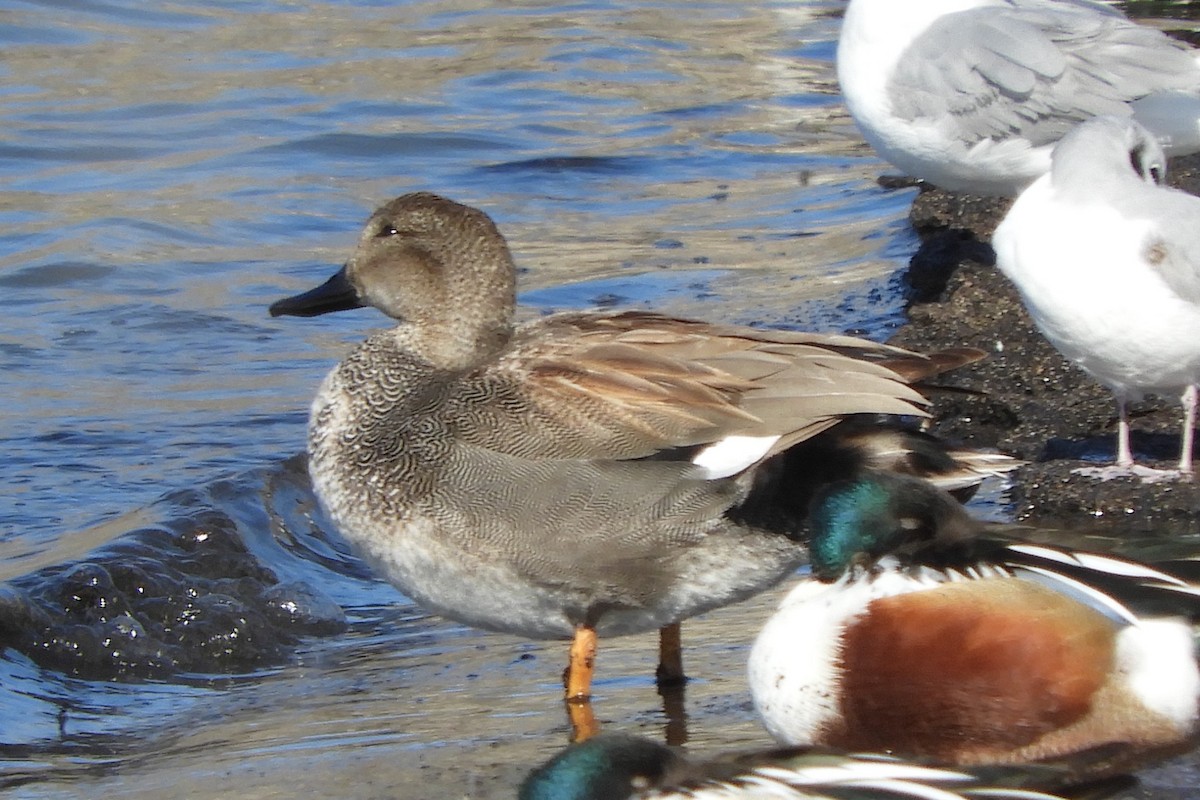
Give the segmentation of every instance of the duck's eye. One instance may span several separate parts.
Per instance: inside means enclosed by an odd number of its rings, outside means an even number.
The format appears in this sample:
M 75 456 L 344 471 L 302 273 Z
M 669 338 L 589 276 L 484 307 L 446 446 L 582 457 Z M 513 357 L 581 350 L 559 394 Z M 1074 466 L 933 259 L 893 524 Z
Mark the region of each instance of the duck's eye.
M 376 234 L 376 238 L 386 238 L 398 235 L 399 231 L 396 227 L 390 224 L 381 225 Z

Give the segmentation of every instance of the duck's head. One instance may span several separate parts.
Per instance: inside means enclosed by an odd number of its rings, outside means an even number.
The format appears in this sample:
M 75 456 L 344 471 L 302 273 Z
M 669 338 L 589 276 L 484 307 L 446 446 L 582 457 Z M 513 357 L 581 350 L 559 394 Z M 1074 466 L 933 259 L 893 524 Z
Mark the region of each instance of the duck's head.
M 515 269 L 505 240 L 486 213 L 428 192 L 401 195 L 376 210 L 370 217 L 349 260 L 336 274 L 316 289 L 278 301 L 270 307 L 271 315 L 313 316 L 372 305 L 413 331 L 418 342 L 425 341 L 442 345 L 456 342 L 472 349 L 506 341 L 515 303 Z
M 518 800 L 624 800 L 640 790 L 663 785 L 672 773 L 683 768 L 684 760 L 670 748 L 655 741 L 626 734 L 601 734 L 566 748 L 529 774 L 519 789 Z
M 836 580 L 852 568 L 869 568 L 886 556 L 894 556 L 903 561 L 913 562 L 926 557 L 940 548 L 952 549 L 974 539 L 979 524 L 948 494 L 922 479 L 887 473 L 868 473 L 854 479 L 832 483 L 815 496 L 809 510 L 810 548 L 813 575 L 822 581 Z

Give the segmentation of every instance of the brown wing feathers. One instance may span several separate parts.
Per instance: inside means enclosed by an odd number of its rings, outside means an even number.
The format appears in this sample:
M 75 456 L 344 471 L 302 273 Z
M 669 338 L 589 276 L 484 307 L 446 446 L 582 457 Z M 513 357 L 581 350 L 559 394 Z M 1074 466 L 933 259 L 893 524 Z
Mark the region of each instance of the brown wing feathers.
M 863 413 L 922 415 L 925 398 L 905 381 L 936 373 L 949 364 L 962 362 L 960 354 L 939 361 L 851 337 L 728 328 L 634 312 L 610 315 L 561 315 L 534 322 L 529 348 L 517 348 L 521 361 L 534 379 L 526 382 L 530 402 L 553 414 L 583 415 L 594 433 L 619 429 L 626 437 L 620 444 L 595 440 L 596 455 L 629 458 L 650 455 L 659 448 L 702 445 L 728 435 L 781 436 L 775 452 L 830 427 L 841 415 Z

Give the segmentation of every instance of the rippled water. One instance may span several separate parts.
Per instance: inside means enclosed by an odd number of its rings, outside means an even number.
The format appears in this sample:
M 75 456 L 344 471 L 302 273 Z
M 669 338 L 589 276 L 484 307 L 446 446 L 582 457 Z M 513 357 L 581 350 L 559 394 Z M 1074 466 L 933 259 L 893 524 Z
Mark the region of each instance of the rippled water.
M 0 4 L 0 287 L 10 312 L 0 319 L 2 480 L 9 496 L 0 516 L 0 678 L 0 786 L 8 797 L 72 797 L 86 790 L 128 797 L 509 797 L 521 773 L 566 740 L 558 683 L 565 648 L 465 629 L 425 615 L 368 574 L 331 531 L 313 502 L 300 462 L 307 405 L 319 379 L 348 344 L 384 321 L 371 311 L 301 322 L 267 318 L 268 302 L 313 284 L 343 259 L 372 207 L 406 190 L 429 189 L 487 209 L 505 230 L 522 269 L 523 301 L 542 308 L 654 305 L 683 315 L 886 336 L 902 305 L 896 275 L 915 243 L 904 221 L 912 191 L 883 192 L 873 181 L 885 168 L 861 143 L 838 101 L 832 66 L 840 2 L 602 2 L 497 4 L 459 0 L 395 3 L 240 2 L 147 4 L 114 2 Z M 692 743 L 716 748 L 767 744 L 749 710 L 742 673 L 747 637 L 777 599 L 773 594 L 686 626 L 692 674 L 685 714 Z M 657 732 L 670 721 L 652 687 L 653 637 L 603 642 L 596 709 L 608 726 Z M 155 613 L 133 626 L 129 604 L 148 603 Z

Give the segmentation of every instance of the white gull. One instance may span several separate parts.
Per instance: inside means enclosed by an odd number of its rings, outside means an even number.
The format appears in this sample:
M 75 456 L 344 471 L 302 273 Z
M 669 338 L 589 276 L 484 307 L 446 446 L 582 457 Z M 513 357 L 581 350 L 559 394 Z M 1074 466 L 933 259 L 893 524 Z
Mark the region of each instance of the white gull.
M 1133 470 L 1126 405 L 1147 393 L 1180 394 L 1185 414 L 1179 472 L 1192 473 L 1192 446 L 1200 365 L 1200 197 L 1161 185 L 1166 157 L 1154 137 L 1135 121 L 1107 116 L 1090 119 L 1065 136 L 1053 151 L 1051 170 L 1022 193 L 992 238 L 999 268 L 1014 282 L 1039 329 L 1061 353 L 1111 390 L 1116 398 L 1119 420 L 1116 469 L 1109 468 L 1102 476 Z
M 1084 0 L 849 0 L 836 59 L 844 101 L 866 139 L 883 158 L 908 174 L 946 189 L 992 195 L 1014 195 L 1047 170 L 1052 145 L 1079 121 L 1102 114 L 1134 116 L 1159 137 L 1169 155 L 1200 151 L 1200 69 L 1194 52 L 1157 30 L 1134 23 L 1110 7 Z

